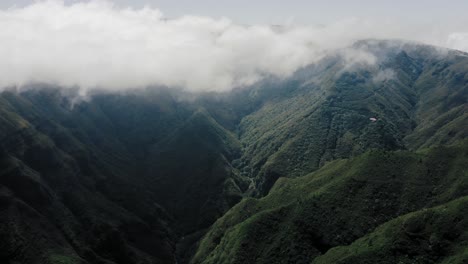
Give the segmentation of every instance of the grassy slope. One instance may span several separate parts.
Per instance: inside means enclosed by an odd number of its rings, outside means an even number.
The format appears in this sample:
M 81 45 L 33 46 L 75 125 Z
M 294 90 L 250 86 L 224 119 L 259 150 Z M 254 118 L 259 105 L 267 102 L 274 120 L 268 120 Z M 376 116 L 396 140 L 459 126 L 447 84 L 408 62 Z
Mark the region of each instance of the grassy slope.
M 467 138 L 468 134 L 468 108 L 467 104 L 468 100 L 468 56 L 461 56 L 453 55 L 446 58 L 434 59 L 433 61 L 426 63 L 424 71 L 414 84 L 414 88 L 419 94 L 420 100 L 418 103 L 414 118 L 417 125 L 412 133 L 408 135 L 405 140 L 410 148 L 417 148 L 426 147 L 437 144 L 449 144 L 461 139 Z
M 267 98 L 256 110 L 242 119 L 239 130 L 241 142 L 243 146 L 243 155 L 238 164 L 242 174 L 256 179 L 257 188 L 262 196 L 266 194 L 277 178 L 302 176 L 318 168 L 328 161 L 358 155 L 370 149 L 416 149 L 441 144 L 448 144 L 467 137 L 467 123 L 468 57 L 458 52 L 449 52 L 443 55 L 439 51 L 427 46 L 405 46 L 391 47 L 390 43 L 379 42 L 366 46 L 364 51 L 377 55 L 377 63 L 373 65 L 349 65 L 339 58 L 330 58 L 322 62 L 317 66 L 311 66 L 298 72 L 292 78 L 267 85 L 284 92 L 275 92 L 271 94 L 261 86 L 254 89 L 250 96 Z M 388 79 L 375 77 L 389 72 Z M 369 122 L 371 116 L 379 119 L 376 123 Z
M 287 96 L 278 96 L 268 100 L 259 110 L 244 118 L 240 125 L 241 140 L 245 148 L 241 165 L 247 164 L 245 174 L 258 178 L 258 188 L 265 194 L 277 178 L 281 176 L 291 177 L 304 175 L 316 169 L 327 161 L 359 154 L 370 148 L 396 149 L 404 147 L 401 141 L 404 134 L 411 129 L 410 114 L 416 96 L 410 85 L 417 76 L 410 75 L 413 70 L 417 73 L 421 65 L 410 58 L 392 54 L 388 60 L 376 66 L 360 65 L 347 71 L 342 70 L 348 65 L 340 58 L 331 58 L 316 66 L 308 67 L 297 73 L 292 79 L 281 82 L 278 89 L 287 91 Z M 404 66 L 410 68 L 399 71 L 396 79 L 375 81 L 374 77 L 382 71 Z M 375 124 L 369 121 L 369 117 L 378 117 L 379 121 Z
M 315 257 L 338 245 L 346 245 L 363 236 L 381 224 L 407 213 L 447 202 L 467 194 L 468 176 L 465 169 L 468 159 L 468 143 L 458 146 L 434 148 L 424 153 L 373 151 L 349 160 L 340 160 L 332 162 L 312 174 L 294 179 L 281 178 L 266 197 L 259 199 L 250 198 L 242 201 L 217 221 L 202 241 L 193 263 L 309 263 Z
M 468 213 L 468 197 L 467 196 L 430 209 L 425 209 L 399 217 L 380 226 L 371 233 L 359 239 L 348 246 L 342 246 L 330 249 L 327 253 L 314 259 L 313 264 L 340 263 L 358 263 L 362 264 L 371 263 L 461 263 L 468 262 Z

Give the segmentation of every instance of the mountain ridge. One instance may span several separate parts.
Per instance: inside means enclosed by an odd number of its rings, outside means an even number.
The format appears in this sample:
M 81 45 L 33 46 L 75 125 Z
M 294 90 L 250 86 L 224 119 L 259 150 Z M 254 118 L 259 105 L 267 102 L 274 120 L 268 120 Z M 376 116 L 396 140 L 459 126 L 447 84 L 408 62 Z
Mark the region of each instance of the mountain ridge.
M 291 237 L 277 229 L 302 214 L 306 220 L 318 208 L 305 206 L 295 195 L 311 192 L 294 188 L 277 198 L 279 207 L 263 208 L 264 212 L 253 219 L 237 211 L 240 206 L 248 207 L 272 198 L 286 181 L 305 181 L 311 174 L 339 170 L 342 175 L 355 159 L 372 163 L 372 154 L 383 163 L 389 157 L 396 159 L 408 158 L 412 162 L 389 165 L 388 171 L 423 173 L 419 170 L 412 171 L 427 154 L 424 149 L 431 148 L 436 161 L 444 168 L 464 155 L 452 149 L 466 145 L 468 117 L 468 57 L 457 51 L 440 51 L 433 47 L 398 42 L 368 40 L 356 43 L 352 48 L 358 51 L 337 53 L 299 70 L 287 78 L 267 78 L 251 86 L 225 93 L 204 93 L 196 95 L 167 88 L 153 88 L 117 94 L 97 93 L 80 102 L 59 87 L 45 84 L 19 92 L 3 91 L 0 96 L 0 190 L 3 216 L 0 220 L 0 235 L 7 238 L 0 246 L 0 260 L 9 263 L 145 263 L 208 263 L 215 258 L 229 253 L 236 262 L 246 252 L 257 254 L 253 242 L 245 252 L 214 249 L 206 244 L 241 243 L 242 239 L 231 241 L 229 231 L 218 227 L 225 219 L 241 217 L 250 231 L 241 233 L 255 242 L 259 236 L 267 239 L 261 243 L 277 244 L 290 251 L 284 261 L 312 261 L 313 256 L 323 255 L 335 246 L 349 244 L 373 230 L 362 228 L 354 235 L 352 228 L 321 233 L 303 221 L 293 222 L 288 228 L 304 229 L 304 237 Z M 462 187 L 466 183 L 466 175 L 442 170 L 435 182 L 449 175 Z M 359 181 L 350 183 L 349 189 L 357 191 L 364 186 Z M 276 259 L 262 255 L 260 260 L 274 262 L 283 259 L 275 253 Z M 380 224 L 402 215 L 398 213 L 386 215 Z M 409 213 L 432 205 L 426 204 L 403 211 Z M 340 210 L 340 204 L 334 205 L 320 210 Z M 329 237 L 333 232 L 344 237 L 341 241 Z M 274 234 L 278 237 L 255 235 L 260 231 Z M 446 202 L 461 195 L 448 193 Z M 257 221 L 268 223 L 256 230 Z M 280 242 L 281 236 L 290 241 L 290 245 Z M 378 187 L 382 183 L 369 183 L 369 188 Z M 382 177 L 384 181 L 395 182 L 394 178 Z M 332 203 L 330 197 L 321 202 Z M 304 248 L 303 241 L 312 241 Z M 343 221 L 351 221 L 343 214 Z

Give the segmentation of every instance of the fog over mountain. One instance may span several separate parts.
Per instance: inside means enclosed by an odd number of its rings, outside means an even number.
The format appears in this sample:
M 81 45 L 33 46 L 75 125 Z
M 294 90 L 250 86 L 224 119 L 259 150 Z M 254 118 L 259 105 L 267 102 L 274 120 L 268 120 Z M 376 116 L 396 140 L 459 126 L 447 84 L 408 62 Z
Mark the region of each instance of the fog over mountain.
M 148 7 L 136 9 L 118 6 L 108 1 L 94 1 L 66 4 L 62 1 L 37 1 L 28 5 L 0 10 L 0 55 L 1 87 L 22 86 L 31 82 L 51 83 L 66 87 L 79 86 L 83 95 L 89 90 L 96 88 L 113 91 L 157 85 L 182 88 L 192 91 L 226 91 L 238 86 L 249 85 L 267 76 L 288 77 L 300 68 L 315 62 L 332 52 L 340 51 L 352 63 L 375 63 L 372 53 L 348 47 L 356 41 L 363 39 L 402 39 L 468 51 L 468 32 L 453 31 L 450 24 L 403 24 L 395 20 L 374 21 L 367 19 L 353 18 L 340 20 L 326 25 L 303 25 L 292 23 L 281 25 L 243 25 L 229 19 L 187 15 L 168 19 L 161 10 Z
M 468 264 L 468 27 L 468 17 L 464 13 L 468 5 L 455 0 L 447 4 L 424 1 L 388 1 L 292 0 L 221 1 L 156 1 L 162 5 L 140 7 L 152 0 L 116 0 L 0 1 L 0 264 L 336 264 L 395 263 Z M 308 23 L 292 19 L 284 23 L 271 23 L 267 16 L 287 17 L 292 10 L 311 16 Z

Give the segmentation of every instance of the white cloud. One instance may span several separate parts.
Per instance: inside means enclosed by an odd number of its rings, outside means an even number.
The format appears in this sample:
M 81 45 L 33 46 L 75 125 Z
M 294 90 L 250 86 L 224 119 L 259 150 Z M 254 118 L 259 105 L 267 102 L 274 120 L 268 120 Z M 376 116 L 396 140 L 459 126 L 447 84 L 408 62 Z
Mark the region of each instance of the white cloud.
M 451 48 L 460 50 L 464 51 L 468 51 L 468 32 L 463 32 L 465 33 L 459 32 L 455 33 L 453 33 L 449 35 L 447 42 L 447 46 Z
M 176 86 L 191 90 L 227 90 L 233 87 L 252 83 L 266 75 L 288 76 L 300 67 L 317 61 L 328 51 L 347 47 L 356 40 L 367 38 L 399 38 L 416 40 L 468 50 L 468 36 L 461 34 L 452 34 L 448 40 L 444 34 L 425 34 L 421 27 L 403 27 L 390 21 L 377 23 L 358 19 L 343 20 L 326 26 L 308 26 L 290 25 L 280 28 L 263 25 L 244 26 L 234 23 L 227 18 L 215 19 L 209 17 L 187 16 L 167 20 L 161 11 L 149 8 L 133 9 L 117 7 L 106 1 L 95 1 L 65 5 L 60 1 L 41 1 L 22 8 L 0 10 L 0 87 L 25 84 L 29 82 L 48 82 L 64 86 L 80 86 L 84 90 L 98 87 L 110 90 L 117 90 L 155 85 Z M 373 58 L 362 53 L 351 52 L 346 56 L 354 64 L 358 58 L 372 64 Z
M 379 83 L 395 79 L 396 75 L 396 73 L 391 69 L 386 69 L 379 71 L 372 79 L 372 81 L 375 83 Z

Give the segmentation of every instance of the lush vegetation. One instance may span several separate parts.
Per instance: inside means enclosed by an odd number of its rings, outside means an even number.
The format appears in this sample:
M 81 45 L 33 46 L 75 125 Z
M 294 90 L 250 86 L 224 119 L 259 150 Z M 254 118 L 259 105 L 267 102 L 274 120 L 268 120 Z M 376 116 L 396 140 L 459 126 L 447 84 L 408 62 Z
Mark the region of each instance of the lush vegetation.
M 392 259 L 404 262 L 433 262 L 462 263 L 466 254 L 466 235 L 447 239 L 460 230 L 465 222 L 447 229 L 439 225 L 464 216 L 454 209 L 466 204 L 467 187 L 468 56 L 455 50 L 442 52 L 432 47 L 388 41 L 362 41 L 352 47 L 375 56 L 376 64 L 353 62 L 338 54 L 301 69 L 288 78 L 267 78 L 254 85 L 222 94 L 212 93 L 194 95 L 177 89 L 151 88 L 118 94 L 97 93 L 82 101 L 77 100 L 76 91 L 42 84 L 21 91 L 5 90 L 0 95 L 0 263 L 6 263 L 183 263 L 311 263 L 376 261 L 393 251 Z M 424 245 L 440 245 L 441 251 L 424 253 L 413 238 L 402 235 L 408 218 L 432 226 L 421 226 L 425 233 L 417 236 Z M 398 238 L 403 240 L 397 249 L 391 247 Z M 381 235 L 390 231 L 394 236 Z
M 423 153 L 414 153 L 406 151 L 371 151 L 353 159 L 333 161 L 317 171 L 306 176 L 293 179 L 281 178 L 274 186 L 268 195 L 260 199 L 249 198 L 244 200 L 233 208 L 217 221 L 202 241 L 193 263 L 309 263 L 316 257 L 335 247 L 348 244 L 370 232 L 380 225 L 401 215 L 448 202 L 468 194 L 468 174 L 465 167 L 468 162 L 468 141 L 460 146 L 434 148 Z
M 347 246 L 332 248 L 324 255 L 316 258 L 312 263 L 316 264 L 323 263 L 464 263 L 468 262 L 468 221 L 466 217 L 468 213 L 468 196 L 461 198 L 437 207 L 418 211 L 399 217 L 380 226 L 371 233 Z

